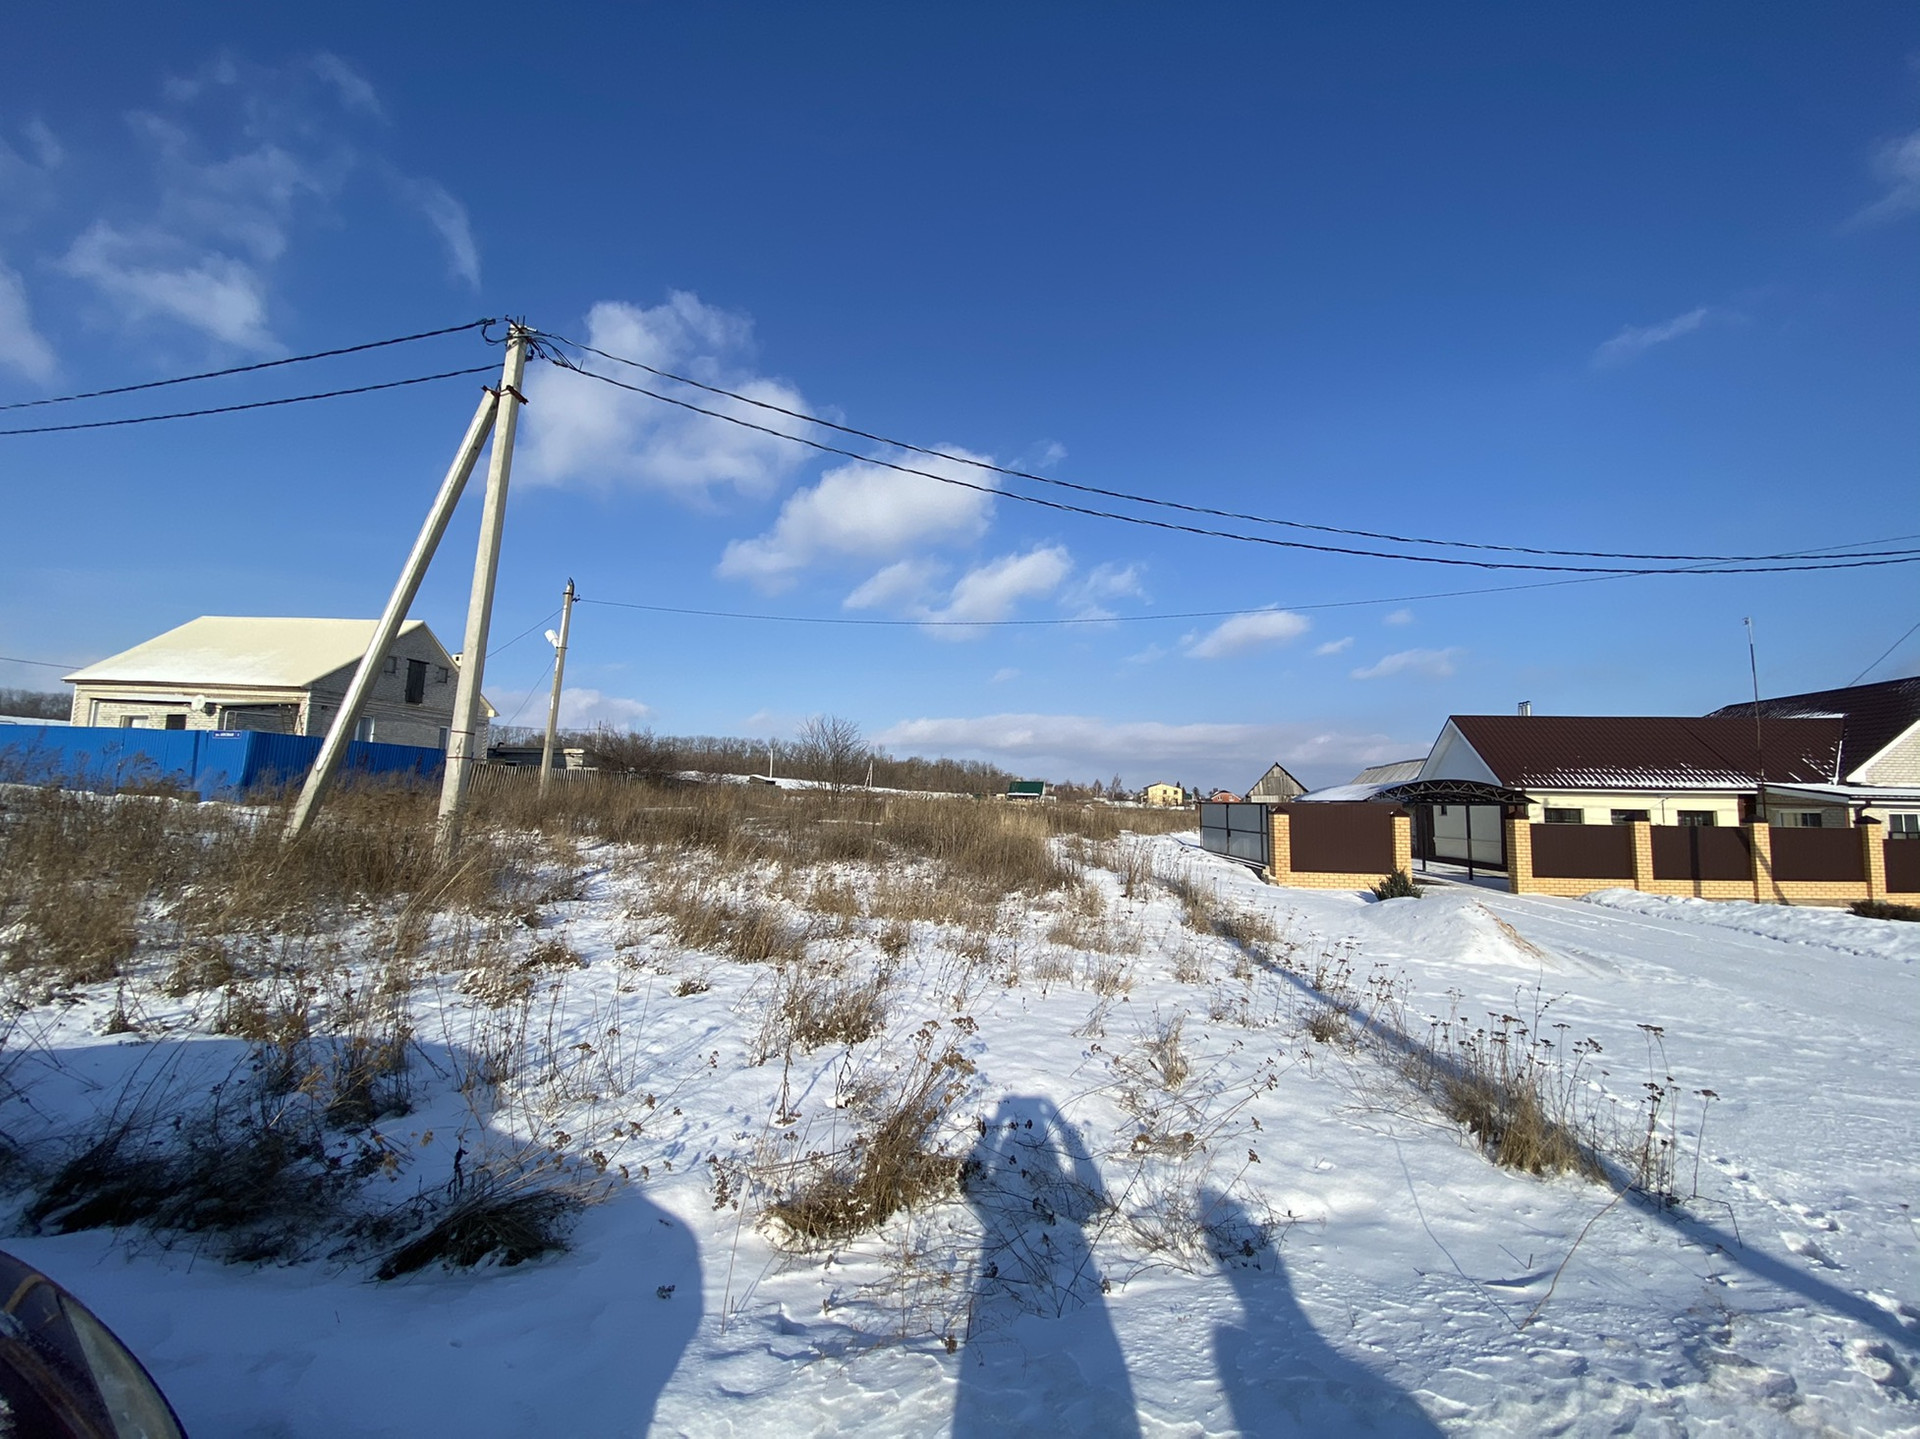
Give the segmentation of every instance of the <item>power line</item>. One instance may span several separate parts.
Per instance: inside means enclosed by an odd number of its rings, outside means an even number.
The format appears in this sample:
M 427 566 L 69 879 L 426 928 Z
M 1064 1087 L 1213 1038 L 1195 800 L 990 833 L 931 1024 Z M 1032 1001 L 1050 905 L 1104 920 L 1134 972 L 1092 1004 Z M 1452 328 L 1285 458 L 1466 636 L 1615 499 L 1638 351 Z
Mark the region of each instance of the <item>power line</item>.
M 534 624 L 511 639 L 489 651 L 485 658 L 489 662 L 507 649 L 517 644 L 556 616 L 560 611 L 556 608 L 534 622 Z
M 80 665 L 41 661 L 9 656 L 0 655 L 0 662 L 5 662 L 29 666 L 69 670 L 77 670 L 84 667 Z
M 1897 558 L 1840 557 L 1809 564 L 1726 565 L 1715 562 L 1679 567 L 1651 567 L 1551 565 L 1464 557 L 1419 555 L 1257 536 L 1092 508 L 979 484 L 863 454 L 804 436 L 796 435 L 591 371 L 560 357 L 543 353 L 543 358 L 574 373 L 664 403 L 823 452 L 843 456 L 871 466 L 1066 513 L 1111 520 L 1161 530 L 1278 548 L 1486 570 L 1606 575 L 1699 573 L 1722 574 L 1768 573 L 1873 567 L 1917 562 L 1920 551 L 1888 551 Z
M 1852 679 L 1848 683 L 1849 687 L 1858 684 L 1862 678 L 1876 668 L 1920 628 L 1920 620 L 1912 626 Z
M 355 387 L 179 412 L 86 422 L 0 430 L 0 437 L 92 430 L 239 412 L 388 390 L 459 377 L 493 373 L 496 367 L 489 365 Z
M 0 412 L 131 393 L 208 379 L 219 378 L 378 349 L 485 327 L 494 322 L 488 318 L 459 325 L 306 354 L 171 378 L 46 398 L 0 404 Z
M 1414 537 L 1258 515 L 1189 504 L 1040 475 L 872 433 L 756 398 L 541 331 L 537 337 L 720 396 L 875 443 L 1007 476 L 1108 498 L 1228 520 L 1277 526 L 1397 543 L 1568 558 L 1683 561 L 1715 563 L 1755 563 L 1788 557 L 1780 555 L 1709 555 L 1569 550 Z M 593 375 L 560 357 L 548 355 L 567 368 Z M 1881 540 L 1827 548 L 1852 549 Z
M 1200 619 L 1215 619 L 1282 611 L 1318 611 L 1477 596 L 1602 582 L 1636 576 L 1630 573 L 1611 573 L 1566 579 L 1384 597 L 1214 610 L 1107 616 L 977 620 L 908 619 L 837 616 L 799 616 L 675 607 L 576 596 L 576 603 L 679 615 L 787 623 L 870 627 L 946 627 L 987 628 L 999 626 L 1051 627 Z M 1688 574 L 1692 571 L 1677 570 L 1654 573 Z

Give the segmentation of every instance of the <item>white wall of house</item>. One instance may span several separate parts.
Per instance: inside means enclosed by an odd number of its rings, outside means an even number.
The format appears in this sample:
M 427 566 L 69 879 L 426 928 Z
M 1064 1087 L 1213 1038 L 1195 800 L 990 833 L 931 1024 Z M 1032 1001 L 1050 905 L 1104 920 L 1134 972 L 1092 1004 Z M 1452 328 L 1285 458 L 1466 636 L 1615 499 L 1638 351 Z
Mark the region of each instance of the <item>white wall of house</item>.
M 362 714 L 362 728 L 372 732 L 361 736 L 377 742 L 437 747 L 445 744 L 445 732 L 451 723 L 458 672 L 425 627 L 398 636 L 378 676 Z M 326 732 L 352 679 L 356 666 L 348 665 L 312 685 L 303 732 L 320 736 Z M 426 665 L 420 704 L 406 703 L 409 662 Z
M 1913 786 L 1920 785 L 1920 724 L 1916 724 L 1850 776 L 1851 782 L 1864 784 Z
M 202 686 L 187 694 L 177 687 L 110 683 L 76 684 L 71 715 L 73 724 L 162 729 L 171 727 L 198 730 L 247 729 L 318 736 L 326 733 L 357 667 L 346 665 L 304 689 L 267 690 L 224 686 Z M 443 747 L 451 721 L 458 670 L 424 626 L 398 636 L 363 711 L 362 737 L 385 743 Z M 417 705 L 406 702 L 410 662 L 426 666 Z

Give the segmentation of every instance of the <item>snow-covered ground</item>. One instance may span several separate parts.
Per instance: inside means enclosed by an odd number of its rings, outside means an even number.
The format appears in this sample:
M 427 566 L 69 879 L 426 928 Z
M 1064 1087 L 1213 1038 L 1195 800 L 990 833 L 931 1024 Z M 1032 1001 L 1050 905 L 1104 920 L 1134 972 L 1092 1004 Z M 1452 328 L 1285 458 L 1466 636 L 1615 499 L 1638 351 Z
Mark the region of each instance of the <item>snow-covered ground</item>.
M 1164 885 L 1124 900 L 1115 874 L 1093 870 L 1119 950 L 1073 952 L 1048 941 L 1044 907 L 969 960 L 963 938 L 920 922 L 898 962 L 882 1039 L 754 1064 L 771 971 L 685 950 L 628 911 L 638 878 L 608 866 L 550 924 L 587 963 L 556 974 L 532 1011 L 550 1055 L 574 1074 L 491 1115 L 495 1135 L 541 1140 L 552 1127 L 632 1177 L 580 1221 L 569 1253 L 522 1265 L 373 1282 L 364 1261 L 239 1268 L 128 1232 L 0 1238 L 79 1294 L 143 1357 L 195 1435 L 856 1434 L 1920 1434 L 1920 1229 L 1920 927 L 1822 913 L 1603 894 L 1583 903 L 1442 885 L 1416 901 L 1274 888 L 1177 836 L 1151 840 L 1157 866 L 1217 886 L 1227 907 L 1269 915 L 1298 966 L 1379 979 L 1414 1016 L 1514 1014 L 1567 1048 L 1593 1038 L 1590 1097 L 1632 1119 L 1652 1081 L 1677 1095 L 1672 1206 L 1572 1177 L 1544 1178 L 1498 1170 L 1372 1054 L 1310 1039 L 1304 984 L 1188 927 Z M 839 1144 L 860 1078 L 950 1047 L 970 1065 L 951 1140 L 977 1164 L 966 1192 L 829 1254 L 784 1252 L 759 1220 L 766 1156 Z M 190 1008 L 153 992 L 137 996 L 142 1035 L 106 1035 L 111 987 L 16 1033 L 11 1078 L 46 1120 L 100 1103 L 181 1036 L 213 1055 L 235 1042 L 188 1032 Z M 484 1143 L 450 1079 L 463 1062 L 441 1039 L 469 999 L 433 980 L 416 999 L 415 1110 L 379 1126 L 399 1156 L 395 1192 L 433 1180 L 451 1145 Z M 825 940 L 864 962 L 878 954 L 870 927 Z M 1184 1075 L 1153 1068 L 1173 1030 Z

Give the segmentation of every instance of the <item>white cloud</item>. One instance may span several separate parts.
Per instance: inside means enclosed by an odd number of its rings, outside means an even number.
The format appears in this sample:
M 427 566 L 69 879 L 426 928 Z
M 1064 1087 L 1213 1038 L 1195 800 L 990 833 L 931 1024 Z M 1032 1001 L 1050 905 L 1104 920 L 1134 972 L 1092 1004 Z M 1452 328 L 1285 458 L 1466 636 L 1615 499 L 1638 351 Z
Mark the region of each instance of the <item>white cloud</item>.
M 335 54 L 322 51 L 313 56 L 310 62 L 313 72 L 334 89 L 342 108 L 364 114 L 372 118 L 384 120 L 385 115 L 375 89 L 366 78 Z
M 80 236 L 59 264 L 64 273 L 92 284 L 130 321 L 170 319 L 192 326 L 223 343 L 252 352 L 271 352 L 278 347 L 267 326 L 265 283 L 257 268 L 233 257 L 207 252 L 189 254 L 169 236 L 152 230 L 125 234 L 100 221 Z
M 362 151 L 350 131 L 381 112 L 373 87 L 338 56 L 323 53 L 282 67 L 266 67 L 223 54 L 194 74 L 166 81 L 161 105 L 125 116 L 134 141 L 144 152 L 154 186 L 150 197 L 117 198 L 73 239 L 57 263 L 62 272 L 95 288 L 108 322 L 124 326 L 157 322 L 196 329 L 221 344 L 262 354 L 277 350 L 269 315 L 274 270 L 308 215 L 330 211 L 356 171 L 390 168 Z M 453 274 L 471 285 L 477 283 L 480 264 L 464 209 L 446 189 L 429 180 L 399 181 L 398 195 L 425 215 L 446 244 Z M 56 137 L 36 122 L 27 134 L 45 172 L 60 163 L 64 154 Z M 0 189 L 12 166 L 0 155 Z
M 1875 154 L 1874 171 L 1887 188 L 1881 197 L 1858 212 L 1848 222 L 1850 226 L 1869 224 L 1894 218 L 1920 209 L 1920 130 L 1887 142 Z
M 1019 677 L 1021 671 L 1013 667 L 1001 667 L 994 672 L 989 682 L 997 684 L 1008 682 Z
M 1191 659 L 1221 659 L 1256 649 L 1291 642 L 1309 629 L 1311 622 L 1303 615 L 1281 609 L 1266 609 L 1234 615 L 1225 620 L 1210 633 L 1187 644 L 1184 650 Z
M 30 307 L 24 286 L 18 274 L 0 262 L 0 334 L 6 338 L 4 344 L 0 344 L 0 365 L 11 369 L 31 381 L 46 382 L 57 372 L 57 362 L 52 348 L 33 326 Z
M 1592 362 L 1595 367 L 1607 367 L 1623 364 L 1654 347 L 1699 330 L 1710 316 L 1710 308 L 1701 306 L 1662 322 L 1640 327 L 1628 326 L 1595 349 Z
M 926 618 L 950 621 L 1001 621 L 1011 616 L 1021 600 L 1053 594 L 1072 571 L 1072 560 L 1064 546 L 1040 547 L 1023 554 L 1011 554 L 989 562 L 969 571 L 955 584 L 945 605 L 927 613 Z
M 849 609 L 879 608 L 896 610 L 924 606 L 925 596 L 944 570 L 944 566 L 925 558 L 908 558 L 884 567 L 850 593 L 843 602 L 843 607 Z
M 1306 724 L 1256 724 L 1221 722 L 1178 724 L 1150 721 L 1118 721 L 1083 715 L 999 714 L 966 718 L 922 718 L 899 721 L 871 738 L 895 751 L 983 758 L 1025 771 L 1061 778 L 1118 772 L 1132 785 L 1161 779 L 1246 786 L 1277 759 L 1295 773 L 1321 784 L 1344 779 L 1363 766 L 1400 757 L 1414 746 L 1386 735 L 1348 732 Z
M 804 461 L 804 448 L 765 434 L 648 399 L 545 364 L 529 376 L 525 463 L 530 482 L 550 485 L 629 486 L 666 491 L 688 501 L 703 501 L 723 487 L 754 497 L 769 493 Z M 693 293 L 676 291 L 652 309 L 612 300 L 594 305 L 587 317 L 584 341 L 594 347 L 792 409 L 805 409 L 805 399 L 791 386 L 751 373 L 752 323 L 747 316 L 706 305 Z M 766 424 L 769 415 L 748 405 L 701 393 L 693 402 Z M 593 366 L 620 379 L 667 391 L 672 385 L 597 359 Z M 803 424 L 774 417 L 790 433 L 806 433 Z
M 467 208 L 443 186 L 432 180 L 395 177 L 398 187 L 409 203 L 419 210 L 440 237 L 446 249 L 450 273 L 477 290 L 481 281 L 479 252 L 472 232 Z
M 827 471 L 815 486 L 798 491 L 786 500 L 772 528 L 758 537 L 729 543 L 716 571 L 724 578 L 747 580 L 769 590 L 786 587 L 801 570 L 822 563 L 894 558 L 930 542 L 969 543 L 984 536 L 992 515 L 992 494 L 854 461 Z M 959 462 L 915 456 L 914 468 L 980 483 L 982 472 Z
M 1385 678 L 1403 674 L 1411 674 L 1434 679 L 1443 679 L 1455 674 L 1457 660 L 1465 651 L 1457 647 L 1438 649 L 1415 648 L 1387 655 L 1372 665 L 1351 670 L 1351 677 L 1357 680 Z
M 1382 623 L 1386 625 L 1399 626 L 1411 624 L 1414 620 L 1414 612 L 1408 608 L 1402 608 L 1391 612 L 1383 617 Z
M 1325 642 L 1315 648 L 1314 653 L 1318 656 L 1328 656 L 1342 653 L 1352 647 L 1355 637 L 1347 636 L 1339 639 Z
M 1145 600 L 1147 596 L 1142 584 L 1139 566 L 1102 563 L 1065 591 L 1062 600 L 1078 619 L 1110 619 L 1115 613 L 1107 607 L 1107 602 L 1127 598 Z
M 36 117 L 28 122 L 25 133 L 40 166 L 46 170 L 58 169 L 64 162 L 65 149 L 48 125 L 41 119 Z
M 563 690 L 559 713 L 559 727 L 563 730 L 582 730 L 604 725 L 617 729 L 641 728 L 652 713 L 651 708 L 641 701 L 608 694 L 596 688 L 568 687 Z M 507 727 L 544 727 L 550 690 L 544 686 L 533 690 L 496 691 L 491 697 L 503 717 L 495 723 Z M 507 716 L 516 716 L 512 726 L 507 725 Z

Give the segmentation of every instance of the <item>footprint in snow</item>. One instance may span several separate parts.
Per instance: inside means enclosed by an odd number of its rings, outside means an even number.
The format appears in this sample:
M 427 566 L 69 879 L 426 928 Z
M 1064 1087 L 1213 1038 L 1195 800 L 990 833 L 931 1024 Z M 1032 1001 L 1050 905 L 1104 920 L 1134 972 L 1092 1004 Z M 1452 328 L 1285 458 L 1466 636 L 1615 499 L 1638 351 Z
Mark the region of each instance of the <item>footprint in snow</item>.
M 1789 1251 L 1813 1264 L 1829 1268 L 1839 1267 L 1832 1258 L 1828 1255 L 1811 1239 L 1802 1234 L 1790 1232 L 1781 1232 L 1780 1237 L 1782 1242 Z
M 1888 1388 L 1905 1390 L 1911 1381 L 1906 1370 L 1894 1357 L 1890 1346 L 1883 1342 L 1856 1338 L 1848 1344 L 1848 1355 L 1855 1368 L 1875 1383 Z
M 1840 1227 L 1839 1222 L 1823 1211 L 1801 1204 L 1792 1204 L 1791 1209 L 1808 1227 L 1836 1233 Z
M 1872 1303 L 1904 1324 L 1909 1325 L 1920 1323 L 1920 1307 L 1900 1300 L 1897 1296 L 1880 1291 L 1869 1291 L 1866 1296 Z

